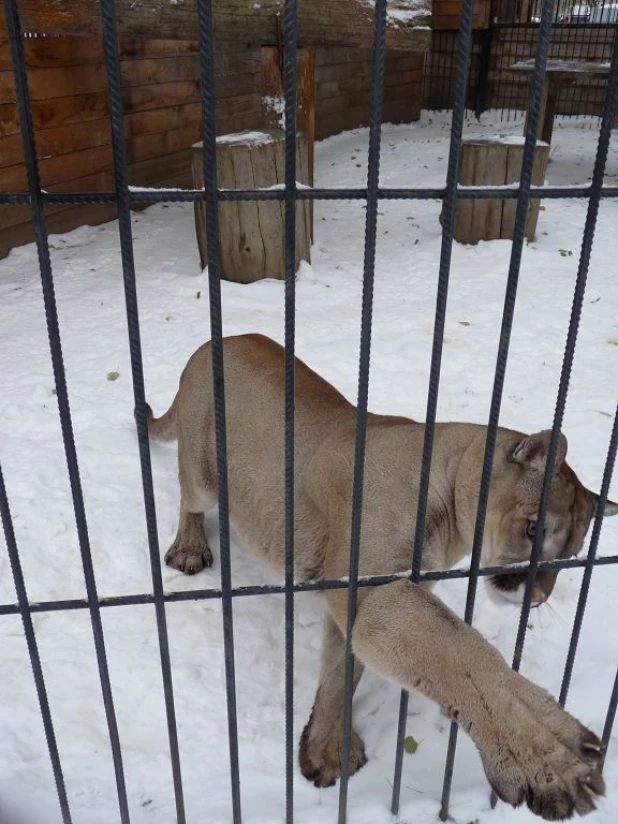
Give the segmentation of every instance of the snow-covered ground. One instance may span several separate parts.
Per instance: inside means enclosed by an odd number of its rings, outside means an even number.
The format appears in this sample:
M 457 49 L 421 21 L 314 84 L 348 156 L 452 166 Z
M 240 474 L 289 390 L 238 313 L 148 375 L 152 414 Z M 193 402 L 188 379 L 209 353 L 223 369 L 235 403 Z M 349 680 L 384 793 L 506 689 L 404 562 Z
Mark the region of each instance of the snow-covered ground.
M 146 592 L 151 584 L 135 429 L 117 227 L 114 223 L 50 238 L 66 367 L 99 595 Z M 33 245 L 14 250 L 0 265 L 0 453 L 30 600 L 84 597 L 85 593 L 52 379 L 35 250 Z M 370 409 L 424 418 L 441 231 L 438 202 L 381 202 L 379 216 Z M 537 240 L 525 246 L 501 420 L 504 424 L 531 432 L 551 425 L 586 207 L 582 200 L 550 201 L 540 215 Z M 199 269 L 192 205 L 157 205 L 133 218 L 147 396 L 158 414 L 168 406 L 187 357 L 209 336 L 206 276 Z M 231 818 L 220 602 L 171 604 L 167 610 L 188 821 L 227 824 Z M 41 613 L 34 618 L 74 821 L 83 824 L 118 822 L 113 770 L 87 613 Z M 150 606 L 104 609 L 103 617 L 132 817 L 135 824 L 173 824 L 174 807 L 154 612 Z M 283 597 L 238 598 L 234 604 L 242 802 L 246 823 L 282 822 L 284 800 Z M 297 283 L 297 352 L 352 400 L 356 399 L 364 212 L 360 202 L 317 202 L 312 266 L 303 265 Z M 598 490 L 615 406 L 618 371 L 618 202 L 602 203 L 565 421 L 571 463 L 588 486 Z M 439 409 L 440 420 L 486 421 L 511 242 L 497 241 L 470 247 L 454 246 Z M 36 804 L 49 824 L 61 821 L 19 616 L 0 618 L 0 797 Z M 567 707 L 597 732 L 601 731 L 618 660 L 617 607 L 618 568 L 596 569 Z M 350 783 L 349 819 L 352 824 L 394 822 L 389 810 L 399 691 L 369 674 L 363 678 L 355 703 L 355 724 L 365 739 L 370 762 Z M 412 697 L 407 729 L 421 743 L 416 754 L 405 756 L 400 822 L 435 822 L 449 730 L 435 707 L 420 697 Z M 444 182 L 449 135 L 448 117 L 425 115 L 421 123 L 383 129 L 382 184 L 390 186 L 437 186 Z M 555 693 L 559 688 L 582 571 L 562 572 L 550 604 L 533 613 L 523 663 L 523 672 Z M 223 283 L 224 333 L 259 331 L 282 340 L 283 288 L 279 281 L 265 281 L 248 286 Z M 500 805 L 492 813 L 480 760 L 467 736 L 460 736 L 450 811 L 455 822 L 531 822 L 532 814 Z M 307 719 L 316 685 L 320 637 L 320 596 L 298 596 L 296 619 L 295 724 L 298 735 Z M 555 129 L 548 178 L 551 184 L 586 183 L 591 173 L 598 130 L 581 121 L 560 121 Z M 367 132 L 359 129 L 324 141 L 315 148 L 317 185 L 358 187 L 365 184 Z M 162 553 L 175 535 L 178 497 L 174 446 L 154 444 L 152 454 Z M 474 623 L 510 659 L 517 625 L 517 607 L 494 604 L 481 584 Z M 317 790 L 297 772 L 294 787 L 298 823 L 335 822 L 339 789 Z M 609 794 L 590 824 L 608 824 L 618 819 L 618 729 L 605 764 Z M 191 579 L 164 567 L 164 586 L 169 590 L 219 585 L 218 561 L 213 568 Z M 264 583 L 271 579 L 234 545 L 233 583 Z M 523 124 L 486 119 L 483 125 L 467 123 L 466 133 L 519 134 Z M 0 537 L 0 603 L 15 600 L 6 549 Z M 438 593 L 462 614 L 466 583 L 441 583 Z M 618 518 L 604 525 L 599 552 L 615 554 Z M 618 142 L 614 135 L 606 183 L 618 178 Z M 209 517 L 209 539 L 218 557 L 217 522 Z

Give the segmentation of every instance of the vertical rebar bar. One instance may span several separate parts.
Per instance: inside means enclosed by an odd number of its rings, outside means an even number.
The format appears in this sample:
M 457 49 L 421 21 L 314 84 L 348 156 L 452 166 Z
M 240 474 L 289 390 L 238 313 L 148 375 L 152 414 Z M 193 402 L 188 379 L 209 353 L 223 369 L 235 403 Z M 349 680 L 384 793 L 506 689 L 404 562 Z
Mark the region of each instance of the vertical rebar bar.
M 162 576 L 154 491 L 146 415 L 145 391 L 134 256 L 124 132 L 124 123 L 118 50 L 115 0 L 101 0 L 102 23 L 115 176 L 115 187 L 128 333 L 135 413 L 151 572 L 168 734 L 177 819 L 178 824 L 185 824 L 185 813 L 170 655 Z
M 349 775 L 349 757 L 351 736 L 354 660 L 351 647 L 353 627 L 356 615 L 357 590 L 362 518 L 364 466 L 371 345 L 371 335 L 376 248 L 382 110 L 385 56 L 387 0 L 375 0 L 372 78 L 372 96 L 369 133 L 367 191 L 365 227 L 364 263 L 356 426 L 348 598 L 346 637 L 345 689 L 343 720 L 343 735 L 338 817 L 339 824 L 345 824 L 346 819 Z
M 285 232 L 284 236 L 285 254 L 284 264 L 285 274 L 284 363 L 284 397 L 285 419 L 284 447 L 285 457 L 284 475 L 285 487 L 285 796 L 286 824 L 292 824 L 294 812 L 293 785 L 294 765 L 294 726 L 293 722 L 294 678 L 294 492 L 295 462 L 294 458 L 295 354 L 295 287 L 296 283 L 295 260 L 296 236 L 296 85 L 297 63 L 296 32 L 296 0 L 285 0 L 284 15 L 284 87 L 285 109 Z
M 542 548 L 544 531 L 543 527 L 553 480 L 561 426 L 563 420 L 585 291 L 592 247 L 600 203 L 605 168 L 612 129 L 618 104 L 618 48 L 614 48 L 609 76 L 604 109 L 590 191 L 590 195 L 582 242 L 572 308 L 559 384 L 552 431 L 537 519 L 537 527 L 532 547 L 529 570 L 524 595 L 513 660 L 513 669 L 518 670 L 521 663 L 530 610 L 532 589 L 535 581 L 538 562 Z
M 28 182 L 50 350 L 63 442 L 70 485 L 94 642 L 114 768 L 121 824 L 129 824 L 130 819 L 121 749 L 112 692 L 90 543 L 72 421 L 60 334 L 55 292 L 36 149 L 21 30 L 16 0 L 5 0 L 5 12 L 9 39 Z
M 483 541 L 485 522 L 495 448 L 515 305 L 528 211 L 537 129 L 539 120 L 546 66 L 548 57 L 553 6 L 553 0 L 546 0 L 543 7 L 540 27 L 538 46 L 533 73 L 529 114 L 523 155 L 510 261 L 503 310 L 500 336 L 488 422 L 470 566 L 470 573 L 464 618 L 467 623 L 472 623 Z M 440 815 L 442 821 L 447 820 L 458 731 L 457 723 L 453 723 L 450 730 Z
M 21 617 L 38 699 L 49 754 L 61 812 L 63 824 L 71 824 L 71 816 L 63 772 L 61 765 L 43 672 L 22 569 L 1 465 L 0 467 L 0 514 Z
M 227 711 L 233 823 L 241 823 L 240 772 L 238 746 L 233 614 L 231 574 L 229 508 L 227 464 L 227 447 L 221 293 L 221 279 L 219 261 L 218 196 L 214 74 L 214 49 L 212 25 L 212 0 L 197 0 L 202 120 L 203 160 L 205 191 L 209 294 L 217 465 L 222 603 Z
M 445 324 L 454 232 L 460 160 L 472 37 L 473 0 L 464 0 L 461 7 L 460 28 L 457 49 L 454 98 L 446 186 L 442 215 L 442 239 L 440 256 L 430 371 L 425 422 L 425 428 L 412 560 L 412 581 L 418 582 L 421 568 L 435 423 L 437 411 Z M 391 807 L 392 814 L 397 814 L 399 806 L 408 702 L 408 693 L 403 689 L 400 699 L 400 703 Z

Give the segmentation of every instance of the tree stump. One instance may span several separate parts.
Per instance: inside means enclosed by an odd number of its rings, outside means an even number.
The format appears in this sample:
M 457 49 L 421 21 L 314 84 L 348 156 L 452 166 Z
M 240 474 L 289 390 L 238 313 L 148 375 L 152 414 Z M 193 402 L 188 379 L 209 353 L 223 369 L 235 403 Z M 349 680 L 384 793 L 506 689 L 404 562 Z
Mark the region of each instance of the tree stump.
M 283 201 L 230 201 L 219 203 L 219 248 L 221 278 L 247 284 L 264 278 L 284 279 L 284 215 L 285 209 Z M 285 184 L 285 136 L 283 130 L 266 130 L 258 132 L 243 132 L 217 137 L 217 162 L 218 186 L 222 189 L 265 189 Z M 296 220 L 295 267 L 303 260 L 310 262 L 310 238 L 311 234 L 309 201 L 297 201 Z M 195 214 L 197 238 L 202 268 L 207 265 L 206 208 L 205 202 L 195 202 Z M 297 181 L 304 184 L 309 183 L 307 141 L 304 133 L 298 133 L 296 151 Z M 193 145 L 192 158 L 193 183 L 196 189 L 204 188 L 202 153 L 202 143 Z
M 469 186 L 489 186 L 511 184 L 519 181 L 524 147 L 524 137 L 501 138 L 463 139 L 459 179 L 459 184 Z M 517 199 L 458 199 L 456 204 L 454 238 L 461 243 L 475 244 L 482 240 L 513 239 Z M 538 141 L 535 150 L 532 177 L 533 185 L 543 185 L 549 155 L 549 144 Z M 527 240 L 534 240 L 540 203 L 540 199 L 530 199 L 526 227 Z

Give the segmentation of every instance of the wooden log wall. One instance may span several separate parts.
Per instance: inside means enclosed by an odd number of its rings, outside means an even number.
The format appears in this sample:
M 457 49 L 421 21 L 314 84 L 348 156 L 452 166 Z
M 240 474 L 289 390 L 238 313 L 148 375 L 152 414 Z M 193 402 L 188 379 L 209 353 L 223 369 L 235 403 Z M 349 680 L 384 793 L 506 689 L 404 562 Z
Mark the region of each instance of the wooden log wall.
M 345 130 L 368 124 L 371 101 L 371 82 L 372 60 L 371 51 L 346 47 L 325 47 L 317 49 L 315 75 L 316 89 L 316 138 L 321 139 Z M 383 122 L 402 123 L 419 119 L 421 106 L 424 54 L 410 53 L 388 50 L 386 56 L 383 111 Z
M 114 189 L 113 164 L 102 42 L 97 38 L 27 38 L 24 43 L 42 186 L 50 191 L 97 191 Z M 200 139 L 199 72 L 197 43 L 193 40 L 119 40 L 129 182 L 134 185 L 169 186 L 191 186 L 190 145 Z M 257 127 L 261 122 L 261 49 L 237 45 L 234 50 L 216 55 L 217 130 L 218 134 Z M 0 40 L 0 191 L 25 191 L 27 183 L 8 42 Z M 47 207 L 49 233 L 66 231 L 84 223 L 96 224 L 115 218 L 114 206 L 55 206 Z M 34 239 L 29 207 L 0 206 L 0 258 L 13 247 Z
M 114 189 L 113 164 L 102 42 L 96 37 L 45 37 L 24 40 L 25 52 L 42 186 L 49 191 L 101 191 Z M 129 182 L 134 185 L 191 187 L 190 146 L 200 139 L 199 72 L 197 42 L 190 40 L 119 39 Z M 318 139 L 368 123 L 371 99 L 371 51 L 350 47 L 318 47 L 315 51 L 315 135 Z M 264 87 L 263 66 L 270 49 L 248 44 L 221 45 L 215 55 L 216 129 L 218 134 L 268 127 L 262 96 L 271 91 Z M 27 191 L 27 182 L 8 42 L 0 39 L 0 191 Z M 424 54 L 387 50 L 384 102 L 384 122 L 407 122 L 419 118 Z M 115 206 L 53 206 L 46 207 L 49 233 L 64 232 L 83 224 L 98 224 L 115 218 Z M 29 207 L 0 206 L 0 257 L 7 255 L 11 248 L 34 240 Z

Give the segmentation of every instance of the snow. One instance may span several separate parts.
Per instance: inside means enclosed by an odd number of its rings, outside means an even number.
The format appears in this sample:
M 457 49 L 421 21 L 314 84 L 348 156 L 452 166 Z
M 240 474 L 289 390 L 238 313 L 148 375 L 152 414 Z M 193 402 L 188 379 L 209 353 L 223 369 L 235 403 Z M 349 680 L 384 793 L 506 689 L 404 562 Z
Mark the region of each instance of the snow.
M 229 144 L 234 143 L 253 144 L 251 143 L 262 144 L 272 142 L 275 138 L 274 132 L 252 131 L 248 130 L 235 133 L 221 135 L 216 138 L 217 144 Z M 202 148 L 203 144 L 201 141 L 193 144 L 192 148 Z
M 498 142 L 502 144 L 518 146 L 523 146 L 526 140 L 525 135 L 516 135 L 510 134 L 498 133 L 494 135 L 484 135 L 474 141 L 477 143 L 483 142 L 490 143 Z M 548 145 L 545 141 L 537 140 L 536 145 L 544 147 Z
M 571 74 L 575 73 L 598 74 L 604 75 L 609 73 L 610 66 L 610 62 L 594 62 L 590 61 L 549 59 L 547 62 L 546 72 L 551 73 L 564 73 Z M 528 59 L 517 62 L 509 67 L 510 70 L 533 71 L 535 63 L 535 59 Z
M 285 129 L 285 100 L 283 95 L 264 95 L 262 98 L 263 104 L 268 112 L 269 111 L 276 119 L 276 121 L 281 129 Z
M 102 597 L 152 590 L 136 440 L 117 223 L 51 236 L 51 251 L 68 382 L 98 590 Z M 15 249 L 0 265 L 0 453 L 30 600 L 84 597 L 85 593 L 59 426 L 34 245 Z M 441 236 L 438 201 L 382 201 L 379 207 L 370 409 L 424 419 Z M 544 201 L 535 242 L 525 245 L 501 418 L 502 424 L 533 432 L 551 425 L 586 210 L 584 199 Z M 161 204 L 132 215 L 147 396 L 157 414 L 168 408 L 187 357 L 209 336 L 207 280 L 199 267 L 192 204 Z M 187 820 L 227 824 L 231 815 L 220 602 L 213 600 L 167 606 Z M 107 824 L 118 820 L 113 771 L 87 612 L 35 614 L 34 619 L 75 824 Z M 171 824 L 175 817 L 154 611 L 149 605 L 102 610 L 132 821 L 136 824 Z M 244 822 L 259 824 L 284 821 L 283 598 L 271 595 L 236 599 L 234 605 L 241 782 Z M 353 401 L 356 396 L 364 225 L 362 202 L 316 202 L 312 265 L 302 264 L 297 284 L 297 352 Z M 613 199 L 601 205 L 565 421 L 570 461 L 586 485 L 599 490 L 616 401 L 618 321 L 616 286 L 618 203 Z M 370 762 L 350 783 L 349 824 L 436 821 L 449 728 L 436 707 L 416 695 L 411 698 L 407 730 L 421 743 L 416 754 L 405 756 L 400 815 L 394 820 L 389 811 L 398 705 L 398 689 L 366 674 L 355 699 L 355 725 L 365 739 Z M 438 419 L 487 421 L 511 243 L 495 240 L 469 248 L 454 244 Z M 0 617 L 0 798 L 39 810 L 41 823 L 58 824 L 60 816 L 20 619 Z M 608 566 L 595 570 L 567 707 L 600 733 L 618 661 L 615 627 L 618 568 Z M 447 115 L 425 116 L 417 125 L 384 127 L 380 183 L 385 186 L 443 186 L 451 125 Z M 558 694 L 582 572 L 563 571 L 549 604 L 533 613 L 523 660 L 523 673 Z M 468 737 L 461 735 L 455 769 L 450 815 L 457 824 L 527 824 L 538 819 L 500 804 L 492 813 L 481 763 Z M 283 283 L 268 279 L 250 286 L 222 283 L 225 334 L 258 331 L 283 340 Z M 320 600 L 314 593 L 296 599 L 295 731 L 298 737 L 311 709 L 319 662 Z M 551 185 L 584 185 L 590 180 L 599 123 L 557 119 L 547 177 Z M 365 187 L 367 132 L 361 128 L 316 144 L 316 181 L 319 186 Z M 152 458 L 162 554 L 172 541 L 177 523 L 178 488 L 174 445 L 153 444 Z M 474 623 L 510 660 L 519 612 L 513 604 L 494 604 L 481 582 Z M 336 821 L 338 788 L 316 790 L 295 770 L 295 819 L 301 824 Z M 217 521 L 211 514 L 208 527 L 215 567 L 191 579 L 163 566 L 164 586 L 168 591 L 220 586 Z M 606 756 L 608 796 L 589 824 L 609 824 L 618 818 L 618 728 Z M 234 585 L 273 581 L 234 544 L 232 561 Z M 523 123 L 486 117 L 483 126 L 468 121 L 465 135 L 521 134 Z M 16 600 L 6 551 L 0 537 L 0 603 Z M 462 615 L 466 581 L 441 582 L 436 591 Z M 599 553 L 615 554 L 618 517 L 604 524 Z M 605 183 L 618 179 L 618 144 L 614 132 Z
M 412 21 L 418 18 L 428 18 L 431 14 L 431 4 L 426 0 L 391 0 L 387 8 L 387 20 L 392 24 L 404 23 L 408 24 Z M 372 7 L 376 6 L 374 0 L 361 0 L 364 4 Z

